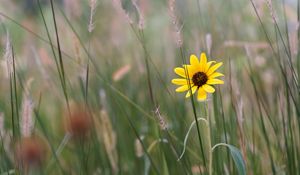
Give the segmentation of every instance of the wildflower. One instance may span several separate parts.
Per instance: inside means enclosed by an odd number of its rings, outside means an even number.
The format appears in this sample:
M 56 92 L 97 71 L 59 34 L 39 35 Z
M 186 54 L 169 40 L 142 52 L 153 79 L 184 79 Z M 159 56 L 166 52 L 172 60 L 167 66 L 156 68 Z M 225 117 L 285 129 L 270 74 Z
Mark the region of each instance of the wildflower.
M 173 85 L 174 84 L 179 85 L 181 86 L 176 89 L 176 92 L 183 92 L 188 91 L 186 95 L 186 98 L 190 97 L 192 92 L 193 95 L 198 89 L 198 93 L 197 98 L 199 101 L 204 100 L 207 98 L 207 93 L 214 93 L 215 89 L 210 85 L 220 84 L 224 84 L 223 80 L 216 79 L 217 77 L 224 76 L 224 75 L 218 72 L 214 72 L 224 63 L 221 62 L 217 63 L 214 61 L 207 62 L 207 58 L 205 53 L 202 53 L 200 58 L 200 62 L 197 57 L 198 56 L 192 55 L 190 57 L 190 65 L 183 65 L 183 68 L 179 67 L 178 67 L 174 69 L 175 73 L 182 77 L 183 78 L 177 78 L 172 80 Z

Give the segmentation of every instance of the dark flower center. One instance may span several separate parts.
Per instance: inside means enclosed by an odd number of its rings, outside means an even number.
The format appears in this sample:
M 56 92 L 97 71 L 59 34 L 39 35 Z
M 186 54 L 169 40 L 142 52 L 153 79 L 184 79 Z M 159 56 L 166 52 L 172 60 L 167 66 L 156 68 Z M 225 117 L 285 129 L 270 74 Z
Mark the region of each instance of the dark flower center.
M 205 73 L 201 72 L 198 72 L 194 74 L 192 78 L 193 84 L 199 87 L 203 86 L 202 85 L 206 84 L 206 83 L 208 79 L 207 75 Z

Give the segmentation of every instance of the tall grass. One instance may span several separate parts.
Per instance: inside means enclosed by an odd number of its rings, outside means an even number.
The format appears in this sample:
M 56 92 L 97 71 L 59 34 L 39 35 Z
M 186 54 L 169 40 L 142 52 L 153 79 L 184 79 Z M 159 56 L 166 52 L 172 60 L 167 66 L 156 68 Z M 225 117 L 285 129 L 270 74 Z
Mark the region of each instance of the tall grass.
M 0 1 L 1 28 L 0 32 L 2 59 L 1 57 L 0 114 L 0 174 L 164 174 L 300 174 L 300 138 L 300 75 L 299 30 L 300 2 L 295 0 L 244 0 L 230 1 L 208 0 L 182 1 L 109 0 L 99 1 L 77 1 L 65 0 L 61 2 L 36 0 L 32 4 L 31 12 L 24 10 L 24 3 L 12 1 Z M 224 85 L 216 86 L 216 92 L 204 102 L 199 102 L 193 97 L 185 100 L 184 95 L 176 93 L 170 80 L 176 76 L 172 69 L 189 63 L 189 54 L 195 54 L 199 56 L 201 52 L 206 52 L 209 59 L 223 62 Z

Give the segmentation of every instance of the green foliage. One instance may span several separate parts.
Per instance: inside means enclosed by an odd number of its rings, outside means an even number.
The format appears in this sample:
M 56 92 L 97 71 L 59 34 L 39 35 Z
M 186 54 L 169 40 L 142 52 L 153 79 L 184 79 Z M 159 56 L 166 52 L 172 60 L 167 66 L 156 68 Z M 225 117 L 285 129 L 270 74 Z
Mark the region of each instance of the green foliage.
M 251 0 L 197 0 L 193 1 L 129 0 L 98 0 L 92 14 L 90 1 L 62 0 L 63 3 L 51 0 L 33 0 L 37 3 L 28 3 L 17 1 L 0 1 L 0 52 L 0 83 L 0 174 L 150 174 L 188 174 L 258 174 L 300 174 L 300 75 L 300 49 L 298 48 L 300 36 L 299 21 L 299 1 L 293 0 L 277 1 Z M 189 62 L 188 58 L 191 53 L 198 56 L 202 52 L 206 52 L 209 61 L 214 60 L 224 63 L 219 72 L 224 74 L 224 85 L 215 87 L 216 91 L 205 103 L 196 101 L 196 98 L 185 99 L 184 94 L 175 93 L 175 86 L 170 83 L 176 76 L 173 69 Z M 217 148 L 211 156 L 211 146 L 222 142 L 227 147 L 226 151 Z M 29 138 L 37 138 L 42 143 L 32 144 L 25 142 Z M 7 63 L 13 67 L 7 75 Z M 38 160 L 34 166 L 26 166 L 34 160 Z M 92 31 L 88 32 L 89 24 L 94 24 Z M 76 120 L 70 125 L 70 118 L 75 116 Z M 194 122 L 200 118 L 208 122 Z M 25 11 L 31 8 L 34 13 Z M 213 161 L 210 168 L 210 156 Z
M 230 151 L 230 153 L 234 161 L 236 167 L 238 171 L 239 175 L 246 175 L 246 167 L 245 162 L 239 149 L 234 146 L 233 146 L 229 144 L 218 144 L 213 147 L 215 148 L 219 146 L 226 146 Z

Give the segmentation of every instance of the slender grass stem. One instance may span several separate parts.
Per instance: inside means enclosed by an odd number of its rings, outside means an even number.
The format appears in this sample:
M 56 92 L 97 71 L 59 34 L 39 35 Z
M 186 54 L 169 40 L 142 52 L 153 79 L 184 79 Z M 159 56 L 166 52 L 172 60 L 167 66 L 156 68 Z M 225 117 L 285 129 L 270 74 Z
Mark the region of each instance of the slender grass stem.
M 10 98 L 11 114 L 12 130 L 13 135 L 13 139 L 14 141 L 16 137 L 15 118 L 14 105 L 13 101 L 14 103 L 13 96 L 13 85 L 12 80 L 12 76 L 10 73 Z
M 124 113 L 124 115 L 130 126 L 130 127 L 134 133 L 136 137 L 139 141 L 141 144 L 144 151 L 146 155 L 149 159 L 154 170 L 156 174 L 159 174 L 157 175 L 161 174 L 159 170 L 155 164 L 148 151 L 147 150 L 147 149 L 139 135 L 138 132 L 135 127 L 131 120 L 124 109 L 123 110 L 117 101 L 116 102 L 118 106 Z
M 58 53 L 59 63 L 62 79 L 61 84 L 62 82 L 64 96 L 66 101 L 67 106 L 69 114 L 70 114 L 70 109 L 68 95 L 67 93 L 66 80 L 65 74 L 64 65 L 62 58 L 62 54 L 61 50 L 59 37 L 58 32 L 56 19 L 55 14 L 53 2 L 53 0 L 50 0 L 52 14 L 56 37 L 56 41 L 58 49 Z
M 19 137 L 19 131 L 20 133 L 19 124 L 20 123 L 19 120 L 20 122 L 19 117 L 19 104 L 18 99 L 17 88 L 16 73 L 16 67 L 15 56 L 13 47 L 11 48 L 12 50 L 12 59 L 13 65 L 12 63 L 13 69 L 13 75 L 14 95 L 16 114 L 17 124 L 15 125 L 18 127 L 16 127 L 18 135 L 17 133 L 17 137 Z
M 60 170 L 62 174 L 66 174 L 66 173 L 61 164 L 57 155 L 56 156 L 56 152 L 51 142 L 51 139 L 50 139 L 47 131 L 44 124 L 41 119 L 39 114 L 37 110 L 35 108 L 34 113 L 35 115 L 38 123 L 41 127 L 43 133 L 45 137 L 49 144 L 52 154 L 58 165 L 59 169 Z M 50 170 L 48 169 L 44 170 L 46 171 L 46 172 Z
M 253 1 L 254 0 L 248 0 L 250 1 L 252 5 L 256 15 L 258 19 L 264 34 L 271 49 L 273 54 L 276 58 L 275 60 L 278 65 L 280 69 L 280 74 L 281 72 L 282 77 L 286 79 L 286 72 L 285 72 L 283 67 L 281 63 L 280 62 L 280 55 L 276 53 L 275 49 L 267 32 L 264 24 L 263 23 L 261 18 Z M 295 106 L 299 106 L 298 105 L 296 101 L 294 96 L 292 95 L 291 97 Z M 295 107 L 298 116 L 300 116 L 300 109 L 296 108 Z M 300 91 L 300 89 L 298 83 L 297 85 L 297 81 L 292 81 L 296 83 L 298 90 L 299 93 Z M 288 90 L 292 93 L 292 90 L 290 86 L 291 85 L 287 86 Z M 278 29 L 278 26 L 276 26 L 277 22 L 274 27 Z M 292 77 L 295 79 L 294 72 Z M 300 123 L 300 120 L 297 121 Z
M 271 146 L 270 143 L 266 129 L 265 123 L 263 117 L 260 101 L 259 103 L 259 96 L 257 88 L 253 76 L 249 75 L 251 81 L 252 87 L 253 85 L 255 95 L 257 102 L 257 106 L 259 110 L 260 123 L 262 131 L 263 131 L 263 135 L 267 145 L 267 148 L 271 164 L 271 168 L 273 175 L 277 174 L 276 173 L 275 165 L 273 157 L 271 150 Z M 253 70 L 252 70 L 250 62 L 248 62 L 249 64 L 250 70 L 251 72 L 249 73 L 253 74 Z
M 290 151 L 289 146 L 290 148 L 287 134 L 286 122 L 287 123 L 285 119 L 285 115 L 283 109 L 283 105 L 282 107 L 279 103 L 280 107 L 280 111 L 281 111 L 282 122 L 283 134 L 285 142 L 284 141 L 285 145 L 285 148 L 287 159 L 288 170 L 289 174 L 292 174 L 293 170 L 292 165 L 293 163 L 290 161 L 292 160 Z M 281 100 L 279 94 L 278 95 L 278 99 Z
M 39 6 L 40 13 L 42 17 L 42 18 L 46 31 L 50 46 L 51 46 L 52 53 L 54 57 L 54 59 L 56 66 L 59 76 L 59 77 L 62 82 L 62 78 L 61 71 L 59 68 L 59 64 L 57 60 L 57 58 L 54 47 L 52 40 L 50 36 L 50 33 L 47 25 L 46 20 L 44 16 L 44 14 L 42 10 L 41 3 L 40 5 L 40 0 L 37 0 L 38 8 Z
M 146 46 L 144 33 L 142 29 L 139 30 L 141 31 L 139 31 L 141 35 L 141 41 L 142 43 L 145 56 L 144 55 L 145 59 L 145 62 L 147 74 L 147 80 L 149 92 L 151 101 L 154 108 L 156 108 L 155 100 L 154 98 L 154 94 L 151 81 L 151 76 L 149 63 L 148 58 L 148 52 Z
M 226 128 L 226 124 L 224 111 L 223 106 L 223 98 L 220 90 L 219 89 L 218 93 L 220 97 L 220 101 L 221 111 L 222 120 L 223 130 L 225 138 L 225 143 L 228 144 L 228 135 L 227 131 L 228 132 Z M 227 151 L 227 161 L 229 165 L 229 167 L 231 167 L 231 163 L 230 154 L 228 150 Z
M 175 143 L 173 141 L 172 137 L 169 132 L 170 131 L 166 131 L 167 137 L 168 135 L 168 140 L 170 143 L 172 149 L 175 155 L 177 160 L 179 159 L 179 153 L 176 149 L 175 147 Z M 183 166 L 184 169 L 185 167 L 185 172 L 186 174 L 190 174 L 189 172 L 189 170 L 190 172 L 189 167 L 185 161 L 184 160 L 181 164 L 181 161 L 179 161 L 181 166 Z
M 296 158 L 297 154 L 296 156 L 294 146 L 295 145 L 293 128 L 292 121 L 293 120 L 292 117 L 291 107 L 290 100 L 290 95 L 288 90 L 286 88 L 285 92 L 286 94 L 287 110 L 287 119 L 289 135 L 290 137 L 289 136 L 291 143 L 291 150 L 290 148 L 291 154 L 291 160 L 292 174 L 295 173 L 295 168 Z M 286 86 L 288 86 L 287 83 L 289 82 L 285 81 Z
M 297 66 L 298 70 L 298 82 L 300 82 L 300 50 L 298 47 L 297 54 L 297 65 L 298 67 Z M 297 21 L 299 25 L 300 23 L 300 0 L 297 0 Z M 300 41 L 300 29 L 298 26 L 297 30 L 297 34 L 298 42 Z M 299 100 L 300 102 L 300 95 L 298 95 Z
M 194 117 L 195 121 L 197 121 L 197 114 L 195 105 L 193 96 L 191 86 L 188 70 L 189 69 L 185 69 L 185 74 L 187 75 L 187 79 L 189 88 L 189 92 L 191 95 L 191 101 Z M 196 122 L 196 125 L 198 137 L 200 146 L 201 152 L 203 159 L 204 166 L 207 168 L 206 160 L 205 156 L 204 151 L 202 140 L 199 126 L 198 122 Z M 185 66 L 186 62 L 184 56 L 183 48 L 181 47 L 180 46 L 180 51 L 182 62 Z M 201 171 L 201 168 L 200 169 Z
M 43 42 L 50 45 L 51 47 L 51 43 L 46 39 L 42 36 L 36 33 L 30 29 L 20 23 L 14 19 L 1 12 L 0 11 L 0 16 L 1 16 L 14 24 L 24 30 L 38 39 Z M 63 51 L 62 52 L 66 57 L 67 58 L 70 60 L 73 60 L 70 58 L 72 58 L 69 54 Z M 52 46 L 56 49 L 59 49 L 54 45 Z
M 293 172 L 295 168 L 294 164 L 295 164 L 293 160 L 295 159 L 294 146 L 294 134 L 293 129 L 291 123 L 292 120 L 291 115 L 290 94 L 291 96 L 289 89 L 289 83 L 287 78 L 285 78 L 283 79 L 285 87 L 284 92 L 286 94 L 286 98 L 287 106 L 286 104 L 287 112 L 287 122 L 288 126 L 287 130 L 290 137 L 291 147 L 289 150 L 290 153 L 287 155 L 289 159 L 289 164 L 290 172 Z M 275 27 L 276 38 L 277 50 L 278 54 L 279 52 L 279 43 L 277 35 L 278 32 L 277 31 Z M 283 66 L 283 68 L 286 74 L 287 74 L 287 70 L 286 66 Z M 293 161 L 290 161 L 291 160 Z
M 145 58 L 149 58 L 146 60 L 148 60 L 148 64 L 150 63 L 154 69 L 155 73 L 156 71 L 157 78 L 163 86 L 167 92 L 171 97 L 173 97 L 170 91 L 167 86 L 166 82 L 165 82 L 160 74 L 160 73 L 157 67 L 154 63 L 148 52 L 148 51 L 144 43 L 144 32 L 140 32 L 144 30 L 139 30 L 139 32 L 138 33 L 132 24 L 130 24 L 130 27 L 137 39 L 141 45 L 143 49 L 145 56 Z M 150 65 L 149 66 L 150 68 Z
M 209 151 L 209 175 L 212 175 L 213 174 L 212 161 L 213 157 L 212 150 L 213 152 L 212 147 L 212 142 L 211 127 L 211 119 L 209 113 L 208 105 L 206 101 L 205 106 L 205 107 L 208 119 L 207 117 L 207 123 L 208 137 L 208 141 L 209 147 L 208 145 Z

